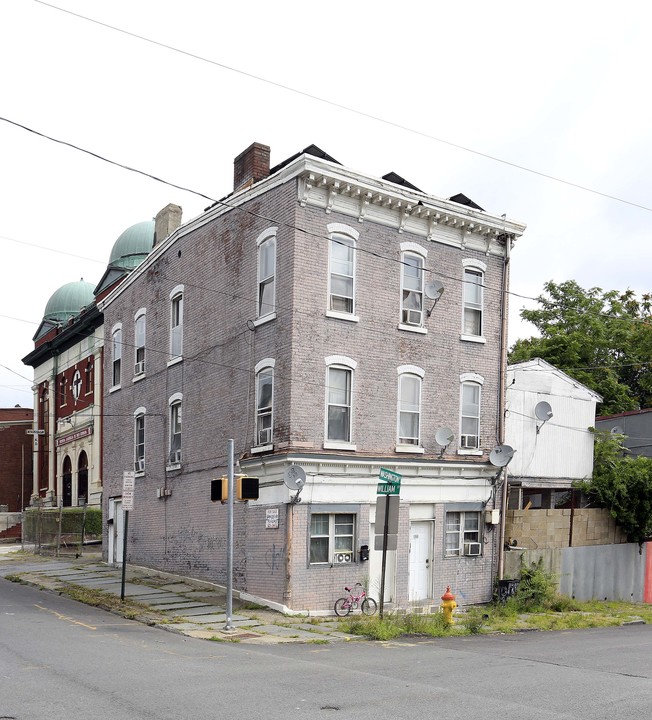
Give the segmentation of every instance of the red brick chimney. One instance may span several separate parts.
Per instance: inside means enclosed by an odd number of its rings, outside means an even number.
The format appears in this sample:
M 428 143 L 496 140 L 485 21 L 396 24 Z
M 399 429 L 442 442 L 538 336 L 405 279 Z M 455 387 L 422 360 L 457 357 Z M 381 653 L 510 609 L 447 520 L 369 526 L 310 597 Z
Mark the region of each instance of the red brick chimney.
M 270 169 L 270 147 L 259 143 L 254 143 L 234 159 L 234 192 L 249 186 L 268 176 Z

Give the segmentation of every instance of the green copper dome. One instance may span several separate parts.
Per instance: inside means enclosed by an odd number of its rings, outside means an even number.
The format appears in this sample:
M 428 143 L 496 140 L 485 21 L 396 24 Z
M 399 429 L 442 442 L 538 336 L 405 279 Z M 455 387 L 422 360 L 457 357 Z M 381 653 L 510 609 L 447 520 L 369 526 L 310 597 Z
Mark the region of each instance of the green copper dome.
M 66 284 L 59 288 L 50 298 L 46 306 L 43 319 L 59 323 L 65 323 L 70 318 L 78 314 L 82 308 L 94 302 L 94 285 L 81 279 L 80 281 Z
M 154 219 L 133 225 L 123 232 L 116 241 L 112 249 L 109 261 L 109 267 L 118 267 L 127 270 L 131 270 L 138 266 L 148 255 L 154 244 L 155 224 Z

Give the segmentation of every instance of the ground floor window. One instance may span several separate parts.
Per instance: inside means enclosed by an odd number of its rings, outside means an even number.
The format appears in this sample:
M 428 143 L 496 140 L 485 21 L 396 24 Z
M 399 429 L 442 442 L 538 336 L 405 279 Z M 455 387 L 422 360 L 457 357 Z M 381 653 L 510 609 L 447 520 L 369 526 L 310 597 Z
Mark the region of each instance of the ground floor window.
M 309 555 L 311 564 L 335 564 L 352 562 L 354 558 L 355 513 L 312 513 L 310 521 L 310 548 Z
M 456 511 L 446 513 L 445 528 L 445 556 L 476 556 L 481 554 L 480 529 L 480 511 Z

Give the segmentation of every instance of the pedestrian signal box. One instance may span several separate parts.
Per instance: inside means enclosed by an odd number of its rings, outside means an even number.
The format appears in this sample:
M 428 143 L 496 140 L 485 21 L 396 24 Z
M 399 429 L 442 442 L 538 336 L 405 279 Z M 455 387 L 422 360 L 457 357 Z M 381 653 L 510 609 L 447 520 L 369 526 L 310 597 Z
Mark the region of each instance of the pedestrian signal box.
M 259 478 L 239 475 L 234 478 L 235 489 L 236 491 L 235 500 L 240 501 L 259 500 Z M 226 503 L 228 500 L 228 480 L 227 476 L 223 476 L 219 479 L 215 479 L 211 480 L 211 501 Z

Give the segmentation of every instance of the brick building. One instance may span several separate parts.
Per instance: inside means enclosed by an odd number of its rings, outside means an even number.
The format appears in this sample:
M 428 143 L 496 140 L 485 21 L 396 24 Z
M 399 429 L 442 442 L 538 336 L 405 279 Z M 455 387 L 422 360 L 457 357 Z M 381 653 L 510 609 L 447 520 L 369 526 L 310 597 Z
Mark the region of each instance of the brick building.
M 12 408 L 0 408 L 0 508 L 5 512 L 21 512 L 28 503 L 32 486 L 32 437 L 25 432 L 32 428 L 33 416 L 33 410 L 16 406 Z
M 119 562 L 123 540 L 121 499 L 123 471 L 136 471 L 136 484 L 127 540 L 128 561 L 225 583 L 226 507 L 210 502 L 210 480 L 226 472 L 228 439 L 233 437 L 241 471 L 260 478 L 260 500 L 235 506 L 234 587 L 291 611 L 327 611 L 346 583 L 368 581 L 372 596 L 379 597 L 380 552 L 374 550 L 376 491 L 381 467 L 402 474 L 397 551 L 389 553 L 385 600 L 396 605 L 429 604 L 450 584 L 462 604 L 489 600 L 496 571 L 499 526 L 485 523 L 485 509 L 498 504 L 489 452 L 502 437 L 502 399 L 509 251 L 525 226 L 487 213 L 461 194 L 447 200 L 426 194 L 393 172 L 380 180 L 346 168 L 313 145 L 270 170 L 268 147 L 255 143 L 235 159 L 233 193 L 172 233 L 124 281 L 98 304 L 105 319 L 104 468 L 107 559 Z M 299 497 L 283 481 L 291 465 L 301 466 L 308 477 Z M 362 546 L 370 546 L 370 561 L 362 560 Z

